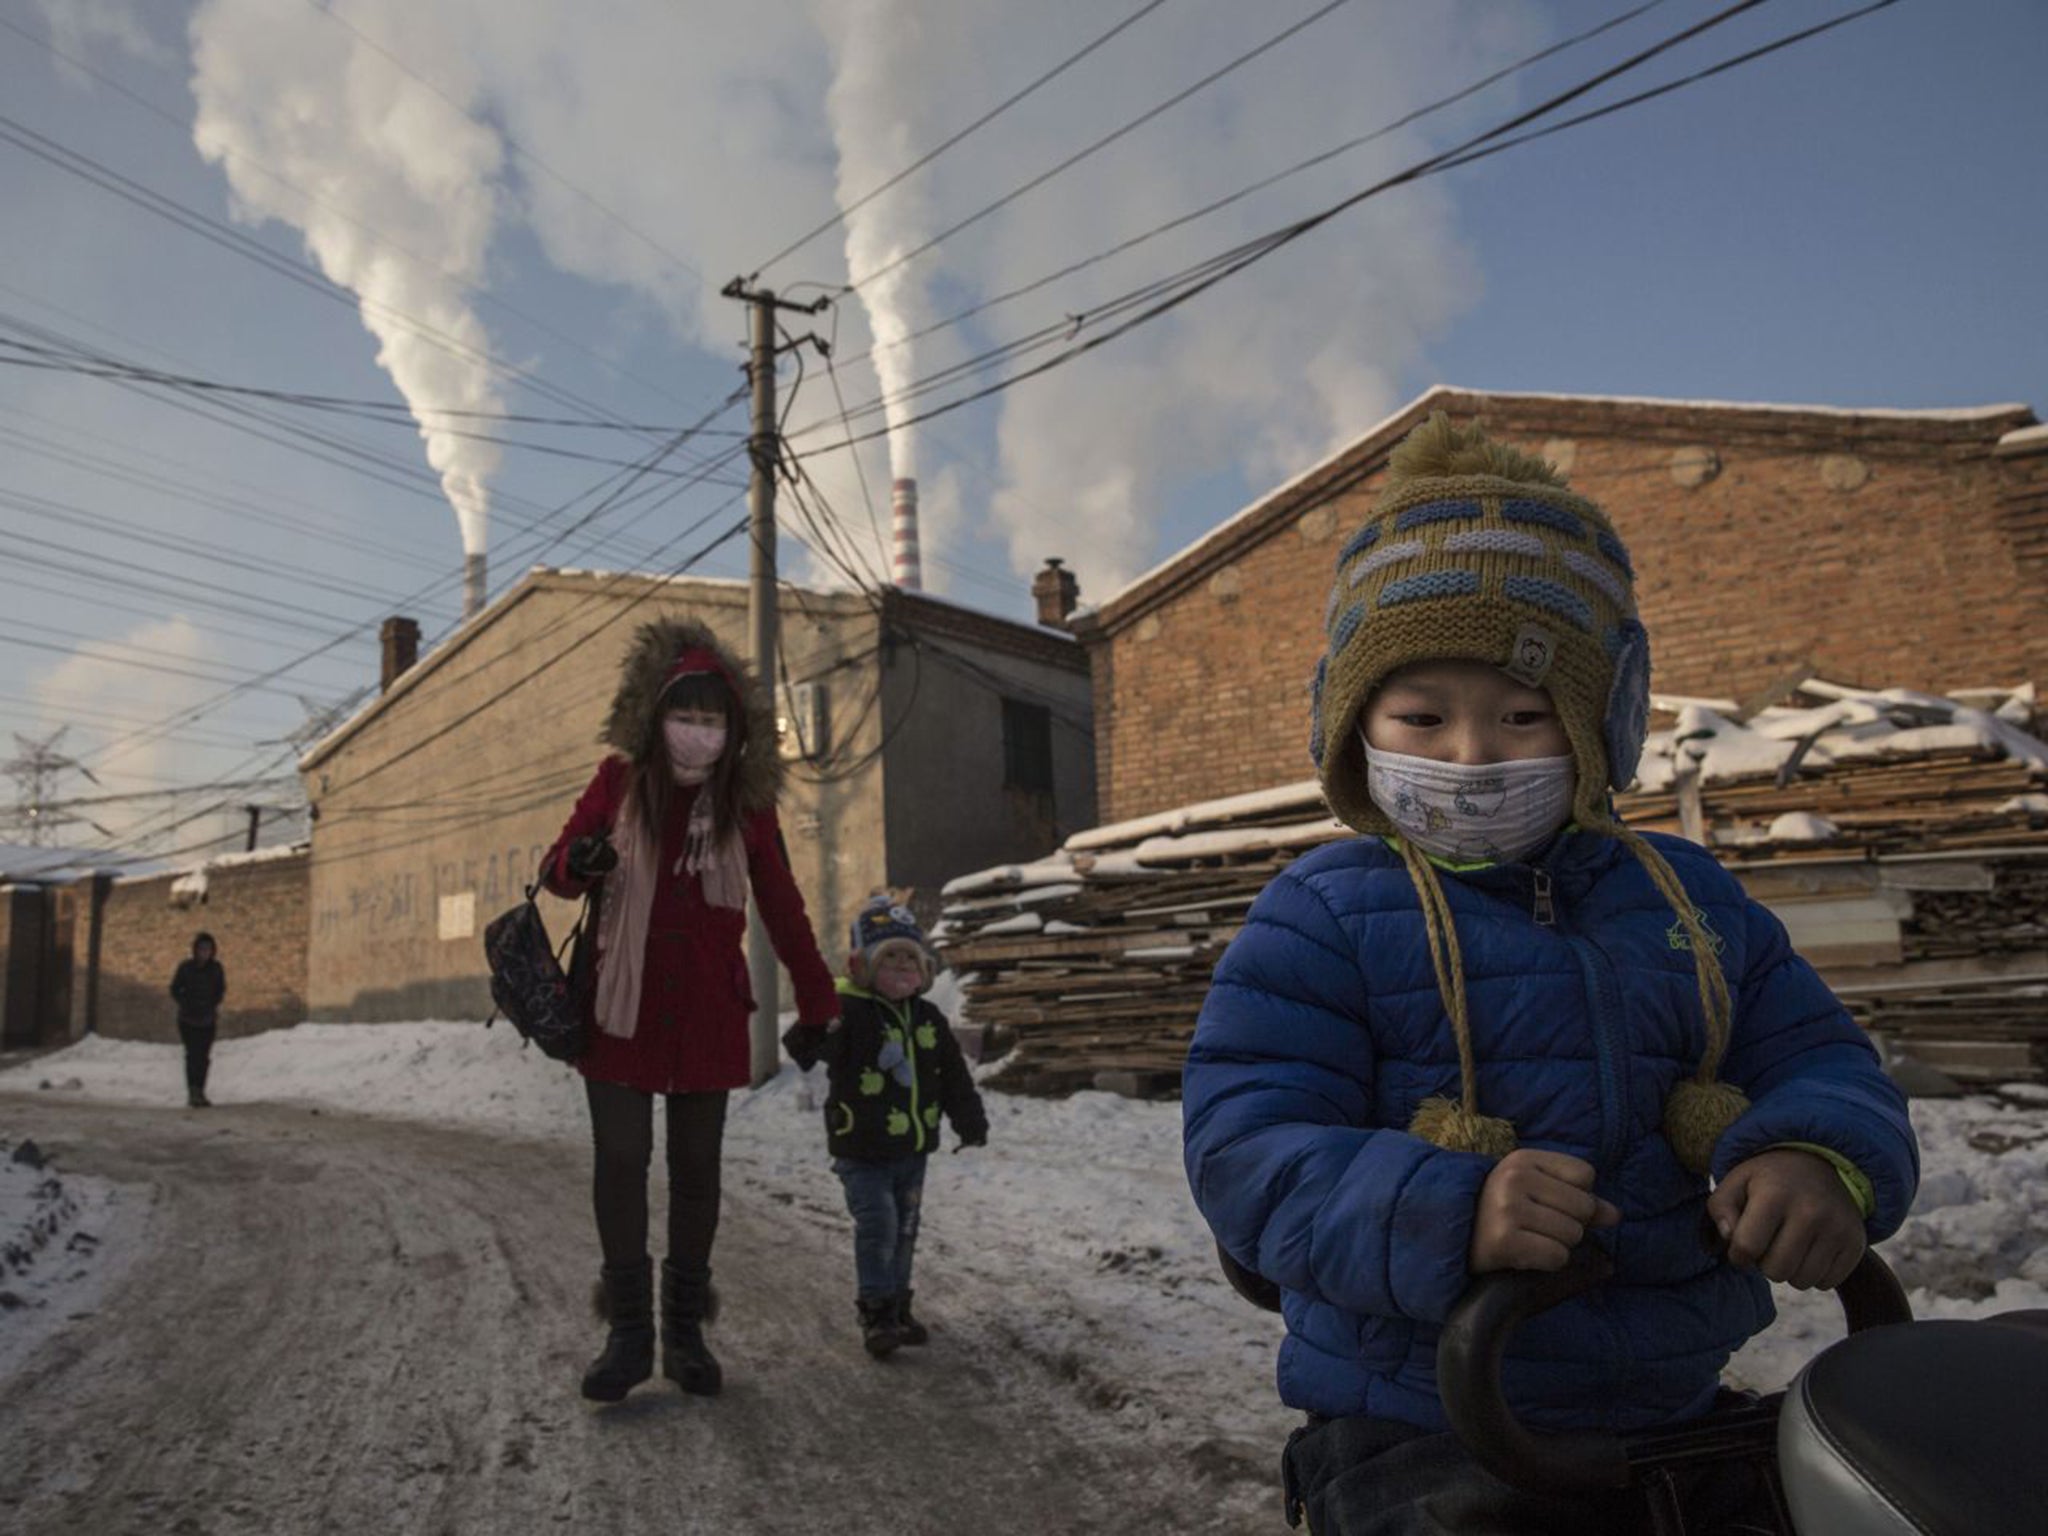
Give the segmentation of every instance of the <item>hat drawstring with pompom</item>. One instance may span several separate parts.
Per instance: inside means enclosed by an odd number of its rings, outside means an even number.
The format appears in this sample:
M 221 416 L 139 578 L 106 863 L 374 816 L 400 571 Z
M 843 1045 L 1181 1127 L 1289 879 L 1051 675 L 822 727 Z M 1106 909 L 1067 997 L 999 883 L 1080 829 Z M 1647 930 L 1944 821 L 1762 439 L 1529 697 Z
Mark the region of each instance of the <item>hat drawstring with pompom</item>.
M 1707 1174 L 1719 1136 L 1749 1107 L 1742 1091 L 1717 1079 L 1729 1040 L 1732 1005 L 1725 975 L 1714 955 L 1714 942 L 1675 872 L 1654 846 L 1616 820 L 1605 829 L 1631 850 L 1678 916 L 1691 948 L 1707 1038 L 1696 1075 L 1676 1085 L 1665 1104 L 1663 1132 L 1683 1165 L 1693 1172 Z M 1440 996 L 1452 1027 L 1460 1065 L 1460 1100 L 1435 1095 L 1420 1102 L 1409 1125 L 1410 1133 L 1447 1150 L 1466 1151 L 1497 1158 L 1515 1149 L 1519 1141 L 1511 1121 L 1480 1113 L 1462 957 L 1451 908 L 1432 863 L 1404 839 L 1398 845 L 1419 898 Z
M 1697 1174 L 1709 1173 L 1717 1140 L 1750 1106 L 1741 1090 L 1717 1079 L 1731 1037 L 1732 1003 L 1726 978 L 1715 954 L 1717 946 L 1676 873 L 1656 848 L 1640 835 L 1614 819 L 1607 830 L 1632 851 L 1677 914 L 1691 948 L 1705 1027 L 1705 1047 L 1695 1076 L 1675 1086 L 1665 1103 L 1663 1131 L 1683 1165 Z
M 1404 839 L 1398 844 L 1419 897 L 1440 995 L 1450 1019 L 1459 1056 L 1461 1093 L 1459 1103 L 1436 1095 L 1419 1104 L 1408 1128 L 1413 1135 L 1449 1150 L 1467 1151 L 1498 1158 L 1516 1149 L 1517 1137 L 1512 1123 L 1504 1119 L 1478 1113 L 1476 1075 L 1461 954 L 1452 911 L 1433 867 L 1425 856 Z

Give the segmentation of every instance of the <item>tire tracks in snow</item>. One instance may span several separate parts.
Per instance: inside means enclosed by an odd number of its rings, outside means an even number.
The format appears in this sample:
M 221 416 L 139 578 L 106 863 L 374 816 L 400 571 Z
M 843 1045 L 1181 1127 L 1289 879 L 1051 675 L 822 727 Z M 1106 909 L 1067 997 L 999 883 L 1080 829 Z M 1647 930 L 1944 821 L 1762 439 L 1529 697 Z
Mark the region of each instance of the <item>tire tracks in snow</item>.
M 1271 1529 L 1276 1499 L 1265 1487 L 1204 1477 L 1063 1386 L 1056 1364 L 1032 1358 L 1001 1318 L 964 1315 L 933 1291 L 934 1345 L 877 1366 L 861 1353 L 850 1313 L 850 1256 L 825 1204 L 767 1199 L 731 1167 L 716 1266 L 725 1309 L 711 1336 L 727 1367 L 728 1391 L 715 1401 L 686 1398 L 657 1378 L 618 1407 L 596 1408 L 576 1396 L 575 1380 L 599 1338 L 587 1301 L 596 1253 L 582 1149 L 281 1105 L 234 1105 L 200 1114 L 0 1095 L 0 1118 L 62 1156 L 64 1166 L 146 1192 L 147 1226 L 133 1261 L 110 1282 L 96 1314 L 68 1323 L 0 1383 L 0 1524 L 12 1532 L 228 1536 L 302 1532 L 783 1532 L 861 1533 L 1239 1531 Z

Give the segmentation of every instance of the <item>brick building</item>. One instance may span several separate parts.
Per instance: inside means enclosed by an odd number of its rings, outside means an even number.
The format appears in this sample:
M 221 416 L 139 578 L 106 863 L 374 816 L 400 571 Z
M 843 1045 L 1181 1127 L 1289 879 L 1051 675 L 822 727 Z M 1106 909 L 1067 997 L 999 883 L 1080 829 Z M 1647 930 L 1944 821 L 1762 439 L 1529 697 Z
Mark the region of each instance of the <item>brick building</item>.
M 112 1038 L 174 1042 L 178 1037 L 167 985 L 198 931 L 213 934 L 229 986 L 217 1024 L 222 1039 L 298 1024 L 304 1019 L 307 966 L 309 854 L 299 846 L 225 857 L 183 874 L 164 873 L 76 887 L 70 1037 L 94 1031 Z M 93 936 L 95 894 L 98 902 L 97 943 Z
M 1321 622 L 1336 554 L 1373 496 L 1391 447 L 1434 410 L 1481 422 L 1492 434 L 1547 457 L 1608 510 L 1631 549 L 1660 692 L 1746 698 L 1799 666 L 1849 681 L 1929 690 L 2048 679 L 2048 435 L 2025 405 L 1945 411 L 1868 411 L 1471 392 L 1436 387 L 1331 457 L 1249 507 L 1075 622 L 1093 672 L 1097 788 L 1105 822 L 1299 779 L 1309 773 L 1307 683 L 1323 642 Z
M 597 739 L 635 625 L 668 612 L 707 622 L 739 654 L 747 653 L 747 585 L 736 581 L 535 570 L 429 656 L 415 662 L 401 621 L 388 624 L 385 689 L 378 700 L 315 747 L 299 764 L 314 812 L 306 1017 L 331 1021 L 484 1016 L 490 1009 L 481 935 L 490 918 L 517 902 L 604 752 Z M 917 592 L 815 593 L 785 588 L 780 620 L 787 782 L 780 815 L 796 875 L 827 958 L 840 955 L 851 914 L 878 885 L 931 892 L 962 871 L 1044 854 L 1096 818 L 1087 658 L 1070 634 L 990 617 Z M 549 896 L 542 906 L 553 933 L 566 933 L 571 914 Z
M 114 1038 L 171 1042 L 178 1039 L 168 983 L 198 930 L 213 933 L 230 985 L 218 1025 L 224 1038 L 294 1024 L 303 1020 L 307 955 L 307 853 L 303 845 L 223 856 L 191 869 L 120 873 L 121 858 L 100 851 L 52 855 L 49 850 L 0 850 L 0 1049 L 54 1046 L 96 1032 Z

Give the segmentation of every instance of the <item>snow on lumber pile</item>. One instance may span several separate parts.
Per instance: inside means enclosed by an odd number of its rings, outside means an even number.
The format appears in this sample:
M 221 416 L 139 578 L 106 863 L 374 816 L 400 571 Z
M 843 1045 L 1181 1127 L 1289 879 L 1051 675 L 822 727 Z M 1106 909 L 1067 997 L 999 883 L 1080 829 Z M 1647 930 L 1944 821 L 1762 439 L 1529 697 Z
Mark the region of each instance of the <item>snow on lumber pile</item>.
M 2038 738 L 2034 688 L 1972 691 L 1950 699 L 1903 690 L 1867 691 L 1808 678 L 1779 704 L 1741 718 L 1695 701 L 1680 708 L 1673 728 L 1652 734 L 1636 788 L 1618 803 L 1632 825 L 1681 833 L 1707 843 L 1786 924 L 1794 943 L 1864 1024 L 1957 1077 L 2016 1078 L 2048 1074 L 2048 745 Z
M 1637 784 L 1617 804 L 1631 825 L 1687 835 L 1711 848 L 1786 924 L 1793 940 L 1861 1021 L 1956 1075 L 2013 1079 L 2048 1074 L 2048 745 L 2037 738 L 2032 687 L 1939 697 L 1898 690 L 1873 692 L 1807 679 L 1774 706 L 1745 712 L 1731 702 L 1668 701 L 1672 726 L 1651 734 Z M 970 1018 L 1016 1053 L 996 1081 L 1018 1091 L 1062 1092 L 1115 1078 L 1171 1092 L 1215 962 L 1264 884 L 1302 852 L 1347 835 L 1311 780 L 1079 832 L 1048 860 L 981 871 L 948 884 L 938 941 L 965 984 Z
M 1177 1086 L 1182 1058 L 1215 961 L 1238 928 L 1251 901 L 1279 869 L 1311 847 L 1351 834 L 1328 814 L 1314 780 L 1302 784 L 1195 805 L 1075 834 L 1054 857 L 1031 865 L 999 867 L 955 880 L 944 888 L 945 911 L 936 938 L 954 969 L 969 974 L 967 1010 L 973 1022 L 1016 1049 L 998 1082 L 1012 1091 L 1059 1092 L 1098 1085 L 1166 1092 Z

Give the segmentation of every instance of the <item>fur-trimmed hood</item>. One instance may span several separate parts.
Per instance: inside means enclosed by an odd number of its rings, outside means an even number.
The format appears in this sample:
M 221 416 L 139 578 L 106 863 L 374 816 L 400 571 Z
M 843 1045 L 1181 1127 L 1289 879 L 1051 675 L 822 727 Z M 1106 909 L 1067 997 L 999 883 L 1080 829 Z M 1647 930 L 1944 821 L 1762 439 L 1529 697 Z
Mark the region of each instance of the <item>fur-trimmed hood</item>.
M 645 758 L 666 675 L 677 658 L 687 650 L 700 647 L 716 655 L 730 678 L 736 679 L 744 697 L 748 744 L 741 765 L 739 792 L 742 808 L 750 813 L 775 807 L 784 779 L 772 699 L 740 658 L 708 626 L 693 620 L 663 618 L 640 626 L 622 664 L 619 685 L 601 731 L 601 741 L 639 767 Z

